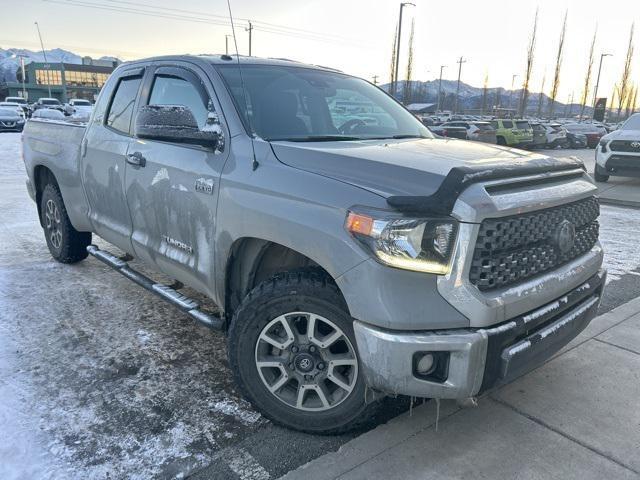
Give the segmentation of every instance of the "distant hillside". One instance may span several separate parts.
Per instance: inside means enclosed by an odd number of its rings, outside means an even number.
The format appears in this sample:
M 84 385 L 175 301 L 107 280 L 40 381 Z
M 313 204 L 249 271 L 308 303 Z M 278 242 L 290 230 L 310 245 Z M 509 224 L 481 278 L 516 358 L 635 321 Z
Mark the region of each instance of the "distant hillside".
M 25 64 L 32 62 L 44 62 L 44 56 L 42 51 L 34 51 L 26 49 L 13 48 L 7 49 L 0 48 L 0 82 L 11 82 L 16 81 L 16 73 L 20 66 L 20 60 L 19 56 L 25 56 Z M 53 49 L 51 50 L 45 50 L 48 62 L 57 63 L 82 64 L 82 56 L 66 50 L 60 49 Z M 116 57 L 102 57 L 98 60 L 116 60 Z
M 405 103 L 437 103 L 438 87 L 439 80 L 422 81 L 410 81 L 411 93 L 407 99 L 402 98 L 406 81 L 402 80 L 398 84 L 399 99 Z M 492 87 L 487 89 L 487 109 L 498 104 L 505 108 L 510 104 L 512 108 L 518 108 L 521 93 L 521 89 L 513 90 Z M 460 81 L 459 104 L 459 110 L 481 109 L 482 104 L 483 88 L 472 86 Z M 454 106 L 457 81 L 442 79 L 443 110 L 451 110 Z M 563 103 L 556 101 L 554 110 L 556 115 L 563 115 L 566 106 L 568 111 L 575 115 L 579 113 L 580 105 L 575 103 L 568 106 Z M 539 99 L 539 92 L 530 92 L 527 104 L 527 110 L 531 113 L 537 111 Z M 543 113 L 547 111 L 549 99 L 547 95 L 543 93 Z M 380 87 L 388 92 L 391 84 L 385 84 Z M 591 114 L 592 109 L 588 105 L 585 109 L 585 114 Z

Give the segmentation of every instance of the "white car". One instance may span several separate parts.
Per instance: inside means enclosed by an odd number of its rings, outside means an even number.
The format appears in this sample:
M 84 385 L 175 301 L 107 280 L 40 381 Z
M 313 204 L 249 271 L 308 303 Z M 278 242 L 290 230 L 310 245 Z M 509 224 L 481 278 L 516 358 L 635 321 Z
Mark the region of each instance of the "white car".
M 596 148 L 596 165 L 594 175 L 596 181 L 601 182 L 606 182 L 611 175 L 633 177 L 640 176 L 640 113 L 636 113 L 629 118 L 620 128 L 602 137 Z
M 93 106 L 90 101 L 82 99 L 71 99 L 65 106 L 65 115 L 71 116 L 75 119 L 79 119 L 87 121 L 92 113 Z
M 563 147 L 567 144 L 566 131 L 561 124 L 555 123 L 549 124 L 542 124 L 545 128 L 546 132 L 547 148 L 555 148 L 559 146 Z

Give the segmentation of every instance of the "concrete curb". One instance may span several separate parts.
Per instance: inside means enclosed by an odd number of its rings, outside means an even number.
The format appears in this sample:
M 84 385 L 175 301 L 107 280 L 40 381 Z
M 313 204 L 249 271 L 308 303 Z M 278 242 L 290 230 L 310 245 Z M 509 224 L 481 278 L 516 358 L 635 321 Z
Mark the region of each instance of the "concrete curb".
M 417 441 L 415 437 L 435 426 L 436 418 L 436 402 L 431 401 L 404 414 L 352 440 L 344 445 L 336 452 L 328 453 L 289 473 L 280 479 L 289 480 L 304 478 L 308 480 L 319 480 L 334 479 L 346 474 L 390 450 L 398 448 L 404 442 Z M 594 319 L 584 331 L 549 360 L 562 356 L 623 322 L 640 313 L 640 296 Z M 439 421 L 442 422 L 461 411 L 454 401 L 442 401 Z

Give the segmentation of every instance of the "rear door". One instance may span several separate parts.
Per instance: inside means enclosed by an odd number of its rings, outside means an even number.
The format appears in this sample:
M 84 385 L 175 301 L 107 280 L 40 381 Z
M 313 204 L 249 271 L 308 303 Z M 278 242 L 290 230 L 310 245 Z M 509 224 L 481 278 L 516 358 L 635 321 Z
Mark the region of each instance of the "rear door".
M 128 252 L 132 252 L 130 237 L 132 232 L 132 223 L 124 192 L 126 156 L 132 140 L 131 123 L 144 72 L 144 68 L 134 68 L 122 72 L 117 79 L 110 80 L 97 105 L 95 114 L 82 144 L 81 155 L 83 182 L 89 205 L 89 217 L 95 232 L 109 242 Z
M 135 139 L 129 153 L 146 159 L 144 166 L 126 165 L 126 197 L 133 223 L 132 244 L 137 256 L 157 266 L 160 271 L 207 294 L 213 295 L 214 256 L 214 237 L 219 180 L 228 150 L 216 151 L 209 147 L 144 139 Z M 219 111 L 219 106 L 209 80 L 203 71 L 188 63 L 172 62 L 171 65 L 155 64 L 145 80 L 140 105 L 182 105 L 190 108 L 202 129 L 211 110 Z

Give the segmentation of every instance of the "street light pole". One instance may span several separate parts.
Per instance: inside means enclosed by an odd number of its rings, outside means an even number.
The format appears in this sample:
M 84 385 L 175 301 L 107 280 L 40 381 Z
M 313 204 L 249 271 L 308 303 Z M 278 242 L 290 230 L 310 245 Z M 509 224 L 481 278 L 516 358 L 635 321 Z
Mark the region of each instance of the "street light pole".
M 227 55 L 229 54 L 228 45 L 228 39 L 233 35 L 225 35 L 225 54 Z
M 512 103 L 513 93 L 515 78 L 519 76 L 517 74 L 513 74 L 512 77 L 512 81 L 509 99 L 509 108 L 510 110 L 513 106 Z
M 439 84 L 438 88 L 437 107 L 436 111 L 440 111 L 441 105 L 441 91 L 442 79 L 443 69 L 447 67 L 446 65 L 441 65 L 440 68 Z
M 252 54 L 252 31 L 254 27 L 252 26 L 252 22 L 250 21 L 248 21 L 248 25 L 250 25 L 244 30 L 248 31 L 249 35 L 249 55 L 251 58 Z
M 464 61 L 462 56 L 455 62 L 459 64 L 459 69 L 457 83 L 456 94 L 454 106 L 454 114 L 458 112 L 459 91 L 461 76 L 461 68 L 463 63 L 467 63 L 465 59 Z
M 396 46 L 396 54 L 394 70 L 394 90 L 393 94 L 397 96 L 398 82 L 398 75 L 400 55 L 401 32 L 402 26 L 402 19 L 403 11 L 404 7 L 408 5 L 415 6 L 415 4 L 408 2 L 402 2 L 400 5 L 399 17 L 397 33 Z
M 46 70 L 47 72 L 47 80 L 48 94 L 51 99 L 51 89 L 50 78 L 49 74 L 50 66 L 48 63 L 44 46 L 38 22 L 36 20 L 35 25 L 36 25 L 39 38 L 41 45 L 42 50 L 45 63 L 47 66 Z
M 604 57 L 608 56 L 612 56 L 612 54 L 606 53 L 602 53 L 600 57 L 599 67 L 598 72 L 597 79 L 594 91 L 593 107 L 592 119 L 595 114 L 595 108 L 597 100 L 597 94 L 599 86 L 601 71 L 603 60 Z

